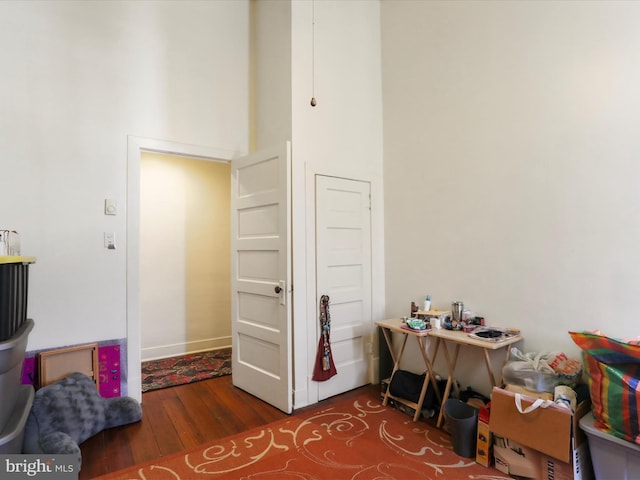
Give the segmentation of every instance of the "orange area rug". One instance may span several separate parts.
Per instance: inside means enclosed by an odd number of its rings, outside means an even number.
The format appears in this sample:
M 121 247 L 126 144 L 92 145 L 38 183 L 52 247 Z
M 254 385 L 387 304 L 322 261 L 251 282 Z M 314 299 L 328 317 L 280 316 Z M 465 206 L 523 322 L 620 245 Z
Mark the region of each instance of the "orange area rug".
M 511 478 L 494 469 L 481 466 L 472 459 L 463 458 L 453 452 L 449 434 L 420 421 L 415 423 L 406 415 L 364 395 L 358 398 L 298 415 L 209 444 L 100 477 L 100 479 L 139 480 L 194 480 L 198 479 L 289 480 L 423 480 L 440 479 L 506 480 Z

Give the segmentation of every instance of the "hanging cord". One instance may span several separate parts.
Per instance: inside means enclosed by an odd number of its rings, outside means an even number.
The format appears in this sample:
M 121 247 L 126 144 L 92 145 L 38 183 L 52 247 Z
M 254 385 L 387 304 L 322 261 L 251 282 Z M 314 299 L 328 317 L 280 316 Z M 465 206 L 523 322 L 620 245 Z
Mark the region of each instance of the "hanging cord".
M 311 107 L 315 107 L 317 103 L 315 97 L 315 0 L 312 0 L 312 97 L 310 103 Z

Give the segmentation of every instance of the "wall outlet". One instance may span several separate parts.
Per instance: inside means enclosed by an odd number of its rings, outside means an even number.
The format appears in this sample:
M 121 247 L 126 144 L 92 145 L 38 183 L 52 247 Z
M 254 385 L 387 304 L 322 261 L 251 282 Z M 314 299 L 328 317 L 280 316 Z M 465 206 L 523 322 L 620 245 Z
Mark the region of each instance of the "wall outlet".
M 111 250 L 115 250 L 116 249 L 115 236 L 115 232 L 104 232 L 104 247 Z

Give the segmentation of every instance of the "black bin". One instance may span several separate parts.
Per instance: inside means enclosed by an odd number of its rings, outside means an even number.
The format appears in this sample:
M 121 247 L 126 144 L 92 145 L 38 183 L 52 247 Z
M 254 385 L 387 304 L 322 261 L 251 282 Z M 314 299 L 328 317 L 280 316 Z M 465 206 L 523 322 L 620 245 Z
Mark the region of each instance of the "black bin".
M 451 434 L 452 443 L 454 452 L 462 457 L 471 458 L 476 456 L 478 409 L 458 399 L 447 399 L 445 403 L 445 411 L 448 429 Z
M 29 262 L 19 261 L 18 262 L 0 263 L 0 342 L 10 339 L 26 321 L 27 315 L 28 288 L 29 272 Z M 12 259 L 17 257 L 4 257 Z

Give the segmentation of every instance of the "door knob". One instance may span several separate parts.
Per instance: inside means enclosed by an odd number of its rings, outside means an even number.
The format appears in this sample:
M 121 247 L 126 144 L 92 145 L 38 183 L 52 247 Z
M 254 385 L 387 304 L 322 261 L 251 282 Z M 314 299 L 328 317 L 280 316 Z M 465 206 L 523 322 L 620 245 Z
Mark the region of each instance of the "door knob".
M 276 294 L 279 294 L 282 290 L 283 289 L 279 286 L 276 286 L 274 290 Z

